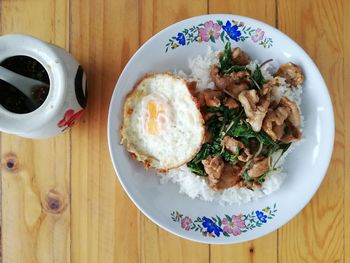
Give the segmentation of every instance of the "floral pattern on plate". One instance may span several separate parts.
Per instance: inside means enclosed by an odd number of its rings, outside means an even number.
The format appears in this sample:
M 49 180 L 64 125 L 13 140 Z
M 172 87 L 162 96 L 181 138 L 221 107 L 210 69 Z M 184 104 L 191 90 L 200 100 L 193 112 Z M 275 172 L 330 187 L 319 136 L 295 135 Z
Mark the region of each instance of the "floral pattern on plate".
M 179 47 L 188 45 L 195 42 L 201 43 L 202 42 L 208 42 L 210 41 L 214 43 L 220 41 L 224 43 L 228 41 L 243 42 L 248 39 L 257 44 L 265 48 L 271 48 L 273 44 L 272 38 L 266 36 L 264 31 L 260 28 L 254 28 L 244 24 L 246 23 L 233 20 L 228 20 L 224 23 L 222 20 L 218 20 L 214 21 L 210 20 L 197 26 L 193 26 L 189 28 L 185 28 L 175 36 L 171 37 L 166 45 L 165 53 L 171 49 L 175 49 Z
M 269 221 L 275 217 L 277 211 L 276 204 L 271 207 L 267 206 L 266 208 L 259 210 L 252 211 L 251 213 L 245 214 L 233 215 L 229 215 L 225 214 L 224 217 L 215 216 L 211 217 L 201 216 L 194 219 L 188 216 L 185 216 L 177 211 L 173 211 L 171 214 L 171 219 L 175 222 L 180 224 L 181 228 L 187 231 L 193 231 L 202 233 L 203 236 L 212 237 L 220 237 L 221 234 L 226 237 L 237 236 L 261 226 Z

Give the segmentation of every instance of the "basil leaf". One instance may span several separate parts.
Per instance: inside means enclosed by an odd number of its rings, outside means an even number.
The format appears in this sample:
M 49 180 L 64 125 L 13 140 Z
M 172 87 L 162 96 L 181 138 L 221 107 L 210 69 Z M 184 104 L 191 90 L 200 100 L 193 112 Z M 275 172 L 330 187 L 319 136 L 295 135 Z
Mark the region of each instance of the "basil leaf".
M 225 74 L 224 72 L 226 71 L 233 66 L 233 62 L 231 57 L 232 53 L 231 47 L 231 43 L 228 41 L 225 46 L 225 47 L 224 51 L 222 55 L 219 59 L 220 67 L 220 72 Z
M 225 69 L 221 69 L 221 72 L 224 74 L 228 74 L 234 72 L 245 71 L 247 70 L 245 66 L 233 65 L 230 67 Z
M 236 164 L 238 160 L 237 157 L 238 156 L 230 152 L 225 150 L 221 155 L 224 161 L 228 162 L 232 164 Z
M 191 162 L 187 164 L 187 166 L 190 170 L 191 172 L 200 176 L 204 176 L 205 174 L 205 172 L 204 167 L 202 163 L 196 164 Z
M 251 88 L 255 88 L 256 87 L 255 83 L 258 84 L 259 88 L 261 88 L 266 82 L 266 81 L 262 74 L 261 70 L 259 66 L 258 65 L 252 74 L 251 75 L 252 80 L 253 78 L 253 83 L 251 83 Z
M 249 176 L 247 171 L 245 171 L 242 176 L 243 180 L 248 182 L 252 182 L 255 181 L 251 178 Z
M 201 160 L 205 159 L 206 158 L 211 154 L 211 148 L 210 144 L 207 143 L 203 145 L 201 149 L 195 157 L 190 163 L 192 163 L 197 164 L 201 162 Z

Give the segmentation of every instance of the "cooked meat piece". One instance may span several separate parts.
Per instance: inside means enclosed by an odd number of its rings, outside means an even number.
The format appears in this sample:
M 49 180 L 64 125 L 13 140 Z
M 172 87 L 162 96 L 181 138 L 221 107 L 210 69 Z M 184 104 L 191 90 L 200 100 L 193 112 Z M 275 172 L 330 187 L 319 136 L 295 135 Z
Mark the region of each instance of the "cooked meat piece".
M 265 159 L 255 161 L 251 168 L 247 172 L 250 178 L 255 178 L 259 177 L 268 171 L 270 167 L 270 158 L 263 158 Z
M 261 97 L 262 96 L 269 95 L 272 90 L 274 86 L 273 82 L 271 81 L 269 81 L 263 85 L 261 90 L 259 92 Z
M 252 189 L 252 185 L 254 185 L 250 182 L 244 181 L 246 180 L 242 180 L 238 182 L 236 186 L 239 188 L 245 188 Z
M 286 126 L 284 123 L 280 125 L 275 125 L 273 128 L 274 133 L 276 136 L 279 141 L 282 137 L 284 133 L 284 130 Z
M 233 49 L 232 54 L 232 60 L 235 65 L 245 66 L 246 65 L 250 63 L 250 59 L 248 55 L 242 50 L 238 47 L 237 47 Z
M 212 137 L 210 133 L 208 131 L 206 127 L 205 132 L 205 136 L 204 143 L 207 143 L 212 141 Z
M 270 97 L 269 95 L 263 96 L 260 98 L 257 94 L 256 90 L 245 90 L 247 91 L 243 91 L 239 94 L 238 98 L 242 105 L 248 118 L 247 120 L 250 124 L 255 132 L 259 132 L 261 129 L 264 118 L 268 110 L 268 109 L 270 102 Z
M 251 153 L 255 155 L 256 153 L 261 152 L 262 149 L 259 149 L 264 146 L 260 143 L 258 139 L 254 138 L 250 138 L 248 141 L 249 149 Z
M 209 120 L 212 116 L 216 115 L 216 113 L 208 112 L 204 112 L 203 114 L 202 112 L 203 118 L 205 121 Z
M 199 104 L 200 108 L 204 107 L 206 105 L 203 92 L 197 92 L 195 96 L 196 97 Z
M 239 72 L 234 72 L 230 73 L 230 75 L 235 82 L 238 83 L 243 82 L 245 82 L 243 81 L 248 82 L 248 80 L 250 77 L 250 73 L 247 71 L 237 71 Z
M 238 99 L 239 94 L 244 90 L 248 90 L 249 87 L 248 84 L 249 83 L 243 82 L 239 84 L 237 84 L 233 83 L 233 84 L 224 89 L 225 93 L 229 94 L 232 97 L 236 99 Z
M 256 109 L 256 105 L 259 101 L 259 98 L 256 91 L 256 90 L 251 89 L 253 90 L 246 91 L 242 91 L 239 95 L 239 100 L 245 109 L 247 116 L 251 115 Z
M 218 87 L 220 89 L 224 89 L 228 86 L 231 85 L 232 81 L 232 80 L 229 75 L 221 76 L 219 72 L 219 67 L 216 65 L 215 65 L 211 67 L 210 73 L 211 77 L 213 80 L 217 88 Z
M 220 98 L 223 94 L 222 95 L 222 91 L 209 89 L 207 89 L 203 92 L 205 103 L 208 107 L 219 107 L 221 104 Z
M 242 152 L 238 157 L 238 160 L 242 162 L 247 162 L 252 159 L 253 156 L 250 152 L 249 148 L 245 147 Z
M 269 107 L 270 110 L 275 110 L 278 106 L 278 102 L 274 100 L 275 101 L 271 101 Z
M 202 161 L 203 166 L 205 171 L 208 175 L 210 177 L 217 180 L 218 179 L 221 177 L 224 167 L 224 163 L 220 156 L 218 155 L 214 156 L 210 156 Z
M 240 149 L 244 148 L 244 144 L 241 142 L 231 137 L 227 136 L 225 136 L 222 141 L 222 143 L 226 149 L 230 151 L 235 154 L 237 154 L 238 153 Z
M 218 65 L 213 65 L 210 71 L 210 73 L 211 77 L 215 84 L 219 89 L 225 89 L 233 85 L 234 84 L 238 84 L 244 82 L 248 82 L 248 79 L 250 76 L 249 72 L 247 71 L 231 72 L 233 73 L 222 75 L 220 74 Z
M 293 63 L 290 62 L 282 65 L 281 65 L 275 75 L 280 77 L 285 78 L 287 83 L 295 87 L 298 85 L 301 85 L 304 81 L 304 76 L 300 67 L 297 65 Z
M 265 118 L 263 122 L 263 130 L 274 140 L 280 140 L 283 135 L 285 126 L 284 123 L 287 118 L 289 114 L 289 110 L 283 107 L 279 107 L 274 111 L 270 111 L 267 113 Z
M 224 105 L 230 109 L 234 109 L 239 108 L 240 105 L 239 104 L 235 99 L 229 97 L 225 97 L 224 101 Z
M 187 85 L 188 89 L 190 92 L 192 96 L 196 96 L 196 90 L 197 82 L 195 81 L 190 81 L 192 82 L 187 82 Z
M 253 182 L 252 188 L 254 189 L 258 189 L 261 188 L 262 184 L 261 186 L 261 183 L 257 182 Z
M 299 129 L 300 123 L 300 113 L 297 105 L 286 97 L 282 97 L 280 101 L 275 110 L 271 110 L 267 113 L 265 118 L 263 122 L 263 130 L 274 140 L 279 140 L 286 143 L 299 140 L 301 137 L 301 133 Z
M 290 115 L 289 113 L 288 119 L 294 126 L 299 127 L 301 122 L 300 117 L 300 113 L 296 103 L 290 100 L 286 97 L 282 97 L 280 100 L 279 104 L 283 107 L 285 107 L 289 109 L 290 111 Z
M 223 172 L 219 180 L 212 180 L 209 176 L 208 179 L 208 186 L 214 190 L 217 191 L 229 188 L 234 186 L 241 180 L 242 168 L 236 165 L 226 164 L 225 164 Z
M 252 190 L 255 189 L 261 188 L 262 185 L 258 182 L 250 182 L 243 180 L 241 180 L 236 186 L 239 188 L 247 188 Z
M 274 112 L 276 116 L 276 117 L 275 121 L 277 125 L 282 125 L 284 122 L 288 117 L 290 113 L 290 111 L 289 109 L 285 107 L 279 107 L 281 106 L 277 107 L 275 111 Z
M 290 122 L 287 120 L 285 124 L 286 124 L 286 128 L 283 130 L 285 131 L 287 130 L 280 140 L 282 142 L 287 144 L 288 143 L 297 141 L 301 139 L 302 135 L 301 131 Z

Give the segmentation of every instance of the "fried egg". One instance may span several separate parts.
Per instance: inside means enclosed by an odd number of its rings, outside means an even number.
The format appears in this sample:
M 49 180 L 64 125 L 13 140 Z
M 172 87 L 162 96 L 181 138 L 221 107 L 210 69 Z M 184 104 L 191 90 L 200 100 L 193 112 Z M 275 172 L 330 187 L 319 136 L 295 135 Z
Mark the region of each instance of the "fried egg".
M 128 152 L 137 160 L 143 162 L 146 168 L 151 167 L 161 172 L 178 167 L 191 160 L 199 150 L 203 142 L 204 136 L 204 121 L 195 101 L 188 89 L 186 81 L 167 73 L 146 76 L 140 81 L 128 95 L 125 101 L 124 108 L 124 118 L 121 133 L 121 143 L 124 144 Z

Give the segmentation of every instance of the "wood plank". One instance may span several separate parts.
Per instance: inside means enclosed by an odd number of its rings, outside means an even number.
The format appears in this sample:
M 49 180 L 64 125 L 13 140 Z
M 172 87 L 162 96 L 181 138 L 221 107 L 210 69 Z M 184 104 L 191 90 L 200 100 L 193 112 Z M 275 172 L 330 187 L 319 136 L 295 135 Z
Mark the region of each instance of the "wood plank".
M 344 103 L 343 99 L 344 91 L 343 79 L 344 75 L 344 67 L 343 60 L 344 56 L 343 43 L 343 5 L 341 1 L 324 0 L 320 1 L 304 0 L 293 1 L 280 0 L 278 7 L 278 19 L 281 30 L 285 32 L 298 42 L 312 57 L 326 80 L 332 99 L 335 111 L 336 127 L 335 146 L 332 161 L 326 177 L 316 195 L 308 206 L 294 219 L 279 231 L 279 262 L 288 262 L 292 260 L 296 262 L 342 262 L 344 258 L 344 161 Z
M 344 256 L 345 262 L 350 262 L 350 198 L 350 170 L 345 167 L 345 171 L 344 196 L 345 194 L 343 207 L 344 211 Z M 344 51 L 344 70 L 345 66 L 350 64 L 350 21 L 349 17 L 350 13 L 350 1 L 344 1 L 344 6 L 343 10 L 344 14 L 343 16 L 344 22 L 344 41 L 343 45 Z M 346 110 L 344 110 L 344 118 L 345 126 L 344 130 L 345 142 L 345 160 L 344 165 L 350 163 L 350 113 Z M 346 73 L 344 76 L 344 91 L 343 106 L 345 103 L 350 101 L 350 91 L 348 87 L 350 87 L 350 74 Z
M 80 0 L 82 1 L 71 1 L 71 24 L 70 45 L 71 51 L 81 63 L 87 74 L 89 92 L 88 107 L 83 119 L 72 132 L 72 262 L 139 262 L 139 234 L 138 211 L 126 195 L 117 180 L 110 160 L 107 141 L 107 118 L 109 103 L 118 75 L 128 60 L 138 47 L 138 0 L 98 1 Z
M 277 232 L 275 232 L 256 240 L 240 244 L 220 246 L 216 245 L 211 245 L 211 249 L 210 258 L 211 262 L 231 262 L 233 258 L 235 262 L 258 262 L 266 260 L 269 262 L 277 262 Z M 249 1 L 239 0 L 231 1 L 209 0 L 209 13 L 229 13 L 247 16 L 263 21 L 275 27 L 275 1 L 271 0 L 265 0 L 263 1 L 259 0 Z
M 141 214 L 141 241 L 141 258 L 142 262 L 192 262 L 209 262 L 209 245 L 196 243 L 179 238 L 161 229 Z M 142 29 L 140 32 L 140 40 L 142 44 L 153 35 L 167 26 L 179 21 L 193 16 L 202 15 L 207 13 L 207 1 L 203 0 L 190 2 L 191 4 L 184 0 L 176 1 L 147 0 L 141 1 L 140 12 L 140 25 L 142 25 Z
M 69 150 L 69 132 L 54 139 L 39 141 L 23 139 L 10 135 L 2 134 L 1 141 L 2 170 L 2 217 L 3 227 L 2 232 L 3 262 L 70 262 L 70 180 L 69 167 L 70 163 Z M 51 1 L 47 0 L 38 2 L 12 1 L 3 1 L 1 5 L 1 34 L 16 32 L 21 33 L 32 34 L 44 40 L 66 48 L 68 37 L 68 1 Z M 15 162 L 16 171 L 7 168 L 7 162 L 11 160 Z
M 276 19 L 275 8 L 275 0 L 261 0 L 263 1 L 255 0 L 251 1 L 237 0 L 227 1 L 213 0 L 209 0 L 209 13 L 216 14 L 233 14 L 245 16 L 260 20 L 273 26 L 275 26 Z

